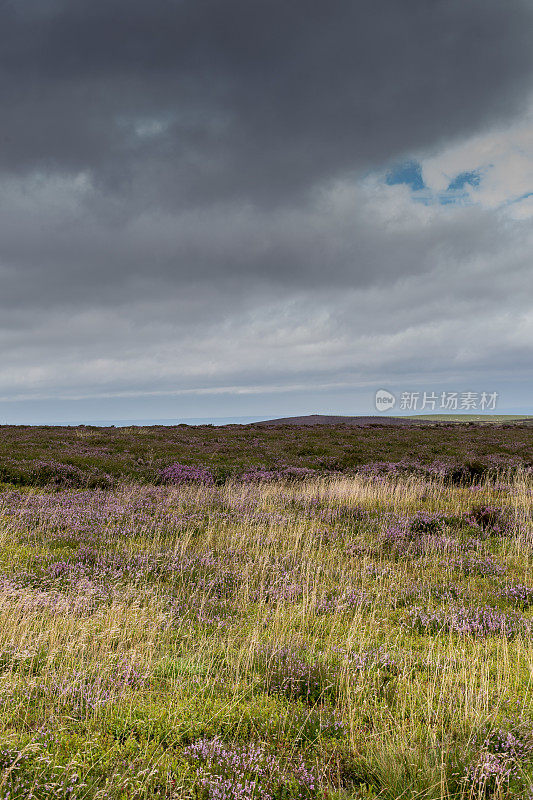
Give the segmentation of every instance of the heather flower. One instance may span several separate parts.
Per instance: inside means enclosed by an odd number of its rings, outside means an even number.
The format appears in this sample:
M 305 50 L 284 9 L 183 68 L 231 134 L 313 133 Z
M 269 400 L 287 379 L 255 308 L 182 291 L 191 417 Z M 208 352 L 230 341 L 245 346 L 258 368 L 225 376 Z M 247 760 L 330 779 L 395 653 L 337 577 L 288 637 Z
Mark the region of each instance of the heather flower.
M 419 607 L 415 607 L 408 612 L 408 624 L 420 633 L 430 633 L 453 632 L 463 635 L 469 635 L 477 637 L 496 636 L 507 638 L 531 634 L 531 622 L 515 612 L 503 612 L 498 609 L 487 606 L 475 607 L 471 608 L 459 605 L 451 605 L 446 609 L 430 610 Z
M 314 797 L 319 789 L 319 779 L 315 770 L 306 765 L 302 757 L 296 754 L 282 761 L 262 744 L 234 745 L 226 744 L 217 738 L 209 740 L 202 739 L 185 748 L 184 755 L 194 763 L 198 763 L 196 773 L 201 795 L 206 798 L 220 800 L 273 800 L 288 795 L 302 800 Z
M 266 587 L 262 593 L 258 593 L 257 598 L 265 602 L 280 603 L 280 602 L 293 603 L 298 601 L 302 598 L 303 589 L 302 585 L 299 581 L 291 580 L 284 580 Z
M 332 671 L 324 661 L 303 649 L 289 647 L 266 648 L 258 654 L 258 666 L 265 671 L 265 687 L 268 692 L 282 694 L 293 700 L 300 699 L 309 704 L 313 704 L 331 694 L 335 683 Z
M 445 520 L 442 514 L 436 513 L 419 512 L 409 521 L 409 531 L 413 534 L 436 534 L 442 532 L 445 526 Z
M 294 480 L 300 480 L 317 476 L 319 473 L 317 470 L 305 467 L 289 466 L 285 465 L 275 469 L 268 469 L 260 467 L 252 468 L 240 474 L 239 478 L 242 483 L 257 483 L 281 481 Z
M 460 570 L 466 575 L 470 574 L 486 576 L 491 575 L 502 575 L 506 569 L 503 565 L 497 563 L 492 556 L 488 555 L 484 557 L 475 555 L 469 555 L 465 556 L 461 556 L 450 559 L 446 562 L 449 567 Z
M 27 755 L 19 750 L 17 750 L 10 748 L 6 748 L 0 751 L 0 770 L 9 770 L 12 772 L 22 767 L 27 758 Z
M 392 599 L 393 606 L 397 607 L 407 606 L 413 603 L 419 603 L 423 599 L 431 599 L 440 603 L 445 602 L 456 601 L 463 593 L 462 588 L 452 584 L 446 585 L 435 585 L 415 584 L 401 589 Z
M 400 517 L 394 520 L 386 526 L 381 536 L 381 548 L 384 552 L 393 554 L 397 556 L 420 556 L 430 552 L 457 549 L 460 545 L 458 540 L 444 533 L 445 525 L 442 515 L 419 513 L 412 518 L 406 517 Z
M 319 614 L 338 613 L 347 613 L 354 610 L 361 610 L 371 606 L 371 599 L 367 593 L 363 590 L 358 588 L 351 588 L 343 591 L 331 594 L 318 601 L 315 606 L 315 613 Z
M 518 782 L 521 776 L 521 764 L 525 761 L 529 761 L 533 753 L 533 740 L 530 733 L 525 733 L 516 727 L 512 729 L 497 728 L 485 734 L 478 747 L 478 752 L 467 770 L 466 779 L 472 786 L 486 794 L 493 794 L 499 789 L 506 787 L 513 781 Z
M 479 526 L 486 535 L 510 535 L 512 532 L 512 517 L 510 509 L 484 505 L 473 506 L 469 516 L 469 521 Z
M 391 566 L 385 566 L 372 564 L 365 567 L 365 572 L 370 576 L 376 578 L 381 578 L 390 576 L 391 572 Z
M 347 653 L 346 658 L 349 662 L 350 668 L 359 672 L 364 670 L 383 671 L 390 673 L 397 673 L 398 667 L 395 657 L 382 645 L 377 648 L 372 648 L 356 653 Z
M 159 476 L 162 482 L 176 485 L 190 483 L 200 483 L 210 485 L 214 485 L 214 479 L 212 473 L 207 469 L 199 466 L 187 465 L 176 462 L 160 471 Z
M 510 584 L 503 587 L 500 591 L 500 596 L 506 600 L 523 609 L 527 609 L 533 606 L 533 587 L 517 584 Z
M 143 686 L 146 681 L 146 676 L 143 671 L 133 664 L 129 664 L 124 661 L 117 664 L 112 674 L 88 673 L 79 670 L 58 678 L 52 676 L 43 684 L 39 687 L 43 694 L 54 697 L 56 703 L 67 706 L 79 713 L 94 711 L 101 707 L 114 702 L 130 687 L 138 688 Z
M 96 469 L 81 469 L 71 464 L 65 464 L 51 460 L 49 461 L 39 461 L 35 462 L 29 475 L 28 482 L 32 485 L 53 487 L 62 489 L 87 487 L 92 488 L 110 488 L 114 482 L 111 476 Z

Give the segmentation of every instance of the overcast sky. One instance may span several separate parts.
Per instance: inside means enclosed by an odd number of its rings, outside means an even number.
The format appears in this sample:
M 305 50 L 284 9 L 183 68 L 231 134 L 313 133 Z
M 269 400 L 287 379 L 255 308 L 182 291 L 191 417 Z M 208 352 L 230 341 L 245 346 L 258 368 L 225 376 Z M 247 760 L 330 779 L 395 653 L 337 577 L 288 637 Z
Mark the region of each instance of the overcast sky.
M 373 392 L 497 392 L 499 411 L 532 412 L 533 324 L 533 0 L 75 0 L 0 0 L 0 422 L 281 415 L 303 413 L 374 413 Z

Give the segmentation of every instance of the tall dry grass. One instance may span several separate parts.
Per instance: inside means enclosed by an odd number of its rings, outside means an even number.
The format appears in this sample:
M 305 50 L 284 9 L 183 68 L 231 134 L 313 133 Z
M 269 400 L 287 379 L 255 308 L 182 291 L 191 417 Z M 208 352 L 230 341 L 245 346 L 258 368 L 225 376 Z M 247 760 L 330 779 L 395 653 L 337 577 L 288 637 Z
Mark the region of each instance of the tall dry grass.
M 339 477 L 280 484 L 227 484 L 221 487 L 189 486 L 161 489 L 127 486 L 113 492 L 0 495 L 0 548 L 3 578 L 0 584 L 0 735 L 6 755 L 0 797 L 186 797 L 195 794 L 195 773 L 182 754 L 189 743 L 218 736 L 228 744 L 261 741 L 280 758 L 297 751 L 315 766 L 328 797 L 438 798 L 527 797 L 531 764 L 525 755 L 516 768 L 522 777 L 472 780 L 472 764 L 482 756 L 486 730 L 532 725 L 532 636 L 465 635 L 453 630 L 421 633 L 409 625 L 409 609 L 415 605 L 446 610 L 451 600 L 433 597 L 434 587 L 455 587 L 462 605 L 507 608 L 499 593 L 503 585 L 533 585 L 531 549 L 531 482 L 525 474 L 483 483 L 475 490 L 417 478 L 380 479 Z M 453 541 L 443 549 L 430 542 L 421 554 L 387 550 L 383 532 L 398 518 L 411 518 L 421 512 L 464 520 L 479 505 L 508 510 L 509 522 L 504 535 L 479 535 L 478 551 L 504 567 L 501 574 L 462 573 L 456 562 L 476 533 L 466 522 L 442 523 Z M 319 686 L 310 701 L 305 686 L 312 678 Z M 339 722 L 336 731 L 323 721 L 329 714 Z M 347 608 L 341 604 L 346 591 L 355 593 Z

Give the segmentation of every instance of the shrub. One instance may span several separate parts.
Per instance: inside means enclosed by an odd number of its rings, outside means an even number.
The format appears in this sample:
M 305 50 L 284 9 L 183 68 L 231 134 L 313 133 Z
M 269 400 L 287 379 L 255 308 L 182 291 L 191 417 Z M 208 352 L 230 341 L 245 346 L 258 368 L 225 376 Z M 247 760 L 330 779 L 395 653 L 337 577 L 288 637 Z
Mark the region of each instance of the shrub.
M 33 467 L 29 475 L 29 484 L 37 486 L 51 486 L 59 489 L 98 488 L 110 488 L 114 482 L 110 475 L 97 471 L 83 470 L 73 465 L 52 461 L 38 461 Z
M 521 786 L 521 763 L 530 760 L 533 753 L 533 740 L 529 732 L 525 732 L 516 726 L 509 728 L 497 728 L 482 735 L 476 754 L 467 771 L 466 780 L 479 794 L 493 795 L 502 790 L 512 788 L 518 790 Z
M 472 520 L 487 534 L 503 535 L 511 533 L 512 517 L 509 509 L 502 508 L 494 506 L 480 505 L 473 507 L 471 513 Z
M 517 584 L 511 584 L 503 587 L 500 591 L 500 597 L 525 610 L 529 608 L 533 605 L 533 587 Z
M 317 772 L 306 765 L 301 756 L 295 755 L 281 759 L 274 753 L 268 751 L 264 745 L 252 743 L 244 746 L 226 744 L 216 738 L 210 740 L 202 739 L 187 747 L 184 754 L 191 761 L 198 764 L 196 771 L 197 779 L 197 796 L 202 799 L 215 798 L 225 798 L 225 800 L 281 800 L 285 798 L 294 798 L 299 800 L 315 797 L 319 790 L 319 782 Z
M 212 474 L 208 469 L 198 466 L 181 464 L 177 462 L 160 471 L 159 478 L 162 483 L 179 485 L 189 483 L 200 483 L 210 485 L 214 485 L 214 479 Z
M 477 637 L 496 636 L 507 638 L 513 638 L 519 635 L 531 635 L 531 623 L 517 613 L 507 613 L 493 607 L 483 606 L 473 608 L 457 605 L 435 611 L 416 607 L 409 611 L 408 621 L 411 627 L 421 633 L 455 632 L 461 635 L 469 635 Z

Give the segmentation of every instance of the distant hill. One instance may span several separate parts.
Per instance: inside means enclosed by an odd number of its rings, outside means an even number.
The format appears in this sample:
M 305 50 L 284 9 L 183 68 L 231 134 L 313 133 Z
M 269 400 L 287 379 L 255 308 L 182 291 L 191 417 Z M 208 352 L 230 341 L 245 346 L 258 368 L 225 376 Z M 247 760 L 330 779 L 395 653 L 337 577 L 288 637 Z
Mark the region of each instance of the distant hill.
M 515 423 L 524 424 L 529 424 L 533 423 L 533 415 L 503 414 L 489 414 L 485 413 L 479 414 L 460 413 L 456 414 L 446 413 L 444 414 L 428 414 L 412 415 L 410 419 L 422 421 L 453 422 L 467 422 L 499 424 Z
M 361 416 L 319 415 L 312 415 L 298 416 L 267 420 L 252 423 L 254 427 L 284 426 L 282 425 L 296 426 L 344 425 L 361 427 L 374 426 L 416 426 L 457 423 L 483 424 L 533 424 L 533 417 L 515 415 L 467 414 L 416 415 L 397 417 L 381 415 L 377 416 Z
M 373 425 L 413 425 L 413 420 L 406 418 L 382 416 L 353 416 L 307 415 L 275 419 L 252 423 L 256 427 L 275 426 L 279 425 L 304 426 L 331 425 L 368 426 Z M 423 423 L 425 420 L 416 420 L 418 424 Z

